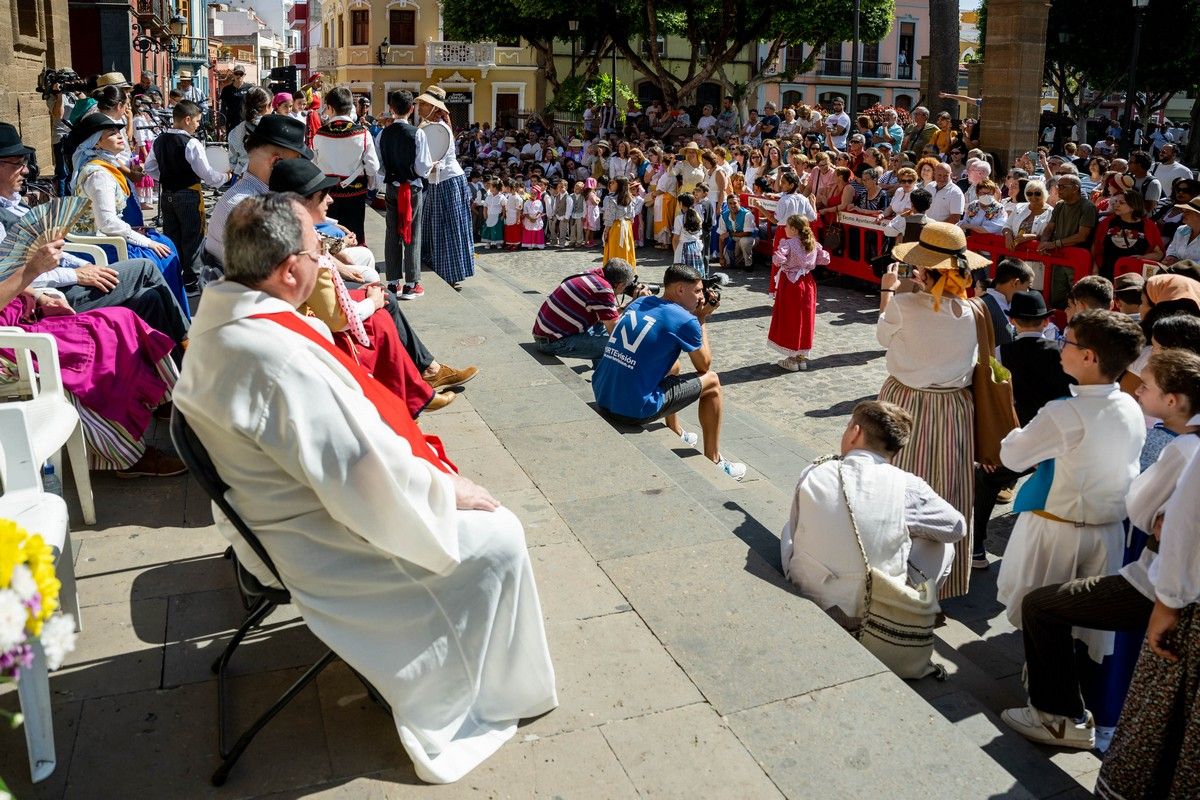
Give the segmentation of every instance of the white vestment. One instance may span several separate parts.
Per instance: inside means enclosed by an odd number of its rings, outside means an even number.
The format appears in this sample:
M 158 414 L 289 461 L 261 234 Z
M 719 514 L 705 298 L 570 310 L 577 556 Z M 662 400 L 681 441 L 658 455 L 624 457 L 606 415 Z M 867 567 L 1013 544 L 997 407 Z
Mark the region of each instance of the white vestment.
M 423 781 L 449 783 L 469 772 L 513 736 L 518 719 L 549 712 L 558 702 L 537 592 L 520 522 L 506 508 L 493 512 L 457 510 L 452 479 L 413 451 L 381 418 L 353 378 L 325 349 L 274 322 L 250 316 L 294 310 L 284 301 L 226 280 L 208 287 L 190 333 L 190 347 L 174 398 L 230 487 L 227 498 L 263 542 L 309 628 L 381 693 L 392 709 L 399 736 Z M 240 561 L 265 583 L 276 583 L 267 569 L 214 506 L 218 529 L 231 541 Z M 308 320 L 324 337 L 330 336 L 322 323 Z

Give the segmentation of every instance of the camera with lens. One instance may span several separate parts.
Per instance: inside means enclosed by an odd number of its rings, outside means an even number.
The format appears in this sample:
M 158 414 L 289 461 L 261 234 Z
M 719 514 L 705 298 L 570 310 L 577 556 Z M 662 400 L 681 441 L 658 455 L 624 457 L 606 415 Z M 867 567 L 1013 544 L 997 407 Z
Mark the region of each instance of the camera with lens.
M 36 88 L 44 100 L 48 100 L 55 95 L 64 92 L 86 92 L 88 88 L 87 82 L 73 70 L 69 68 L 57 70 L 47 68 L 39 74 Z
M 642 296 L 643 291 L 647 292 L 651 295 L 657 296 L 661 290 L 661 284 L 631 283 L 625 287 L 623 294 L 631 299 L 636 299 Z
M 707 278 L 702 279 L 705 305 L 715 309 L 720 305 L 721 299 L 721 287 L 730 283 L 730 278 L 724 273 L 718 272 Z

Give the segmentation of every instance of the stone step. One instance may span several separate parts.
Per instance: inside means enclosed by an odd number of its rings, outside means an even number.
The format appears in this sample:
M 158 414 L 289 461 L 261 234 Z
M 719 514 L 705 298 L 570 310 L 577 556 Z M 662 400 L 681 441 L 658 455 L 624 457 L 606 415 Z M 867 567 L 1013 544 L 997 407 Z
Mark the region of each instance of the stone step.
M 812 604 L 796 595 L 780 573 L 776 528 L 786 516 L 797 468 L 817 454 L 792 435 L 755 416 L 727 406 L 722 448 L 751 466 L 746 481 L 734 483 L 661 425 L 633 433 L 619 430 L 595 413 L 586 369 L 577 362 L 546 358 L 532 350 L 529 328 L 541 297 L 480 258 L 477 274 L 458 295 L 436 280 L 427 285 L 427 298 L 404 308 L 439 359 L 455 366 L 475 362 L 486 367 L 469 388 L 469 408 L 458 401 L 446 410 L 474 410 L 641 621 L 785 796 L 846 797 L 874 793 L 899 777 L 907 788 L 935 797 L 1039 797 L 1062 791 L 1070 776 L 1030 787 L 979 747 L 979 737 L 960 729 L 866 652 Z M 440 411 L 422 424 L 440 434 L 464 426 Z M 835 773 L 810 768 L 819 758 L 844 767 Z M 685 425 L 698 426 L 694 416 L 684 415 Z M 548 606 L 556 600 L 544 586 Z

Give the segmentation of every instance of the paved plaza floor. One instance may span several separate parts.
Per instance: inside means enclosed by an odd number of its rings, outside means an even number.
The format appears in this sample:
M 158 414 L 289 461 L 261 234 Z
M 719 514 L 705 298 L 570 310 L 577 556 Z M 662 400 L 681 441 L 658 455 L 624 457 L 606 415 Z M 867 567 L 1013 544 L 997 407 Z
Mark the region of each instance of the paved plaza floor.
M 949 681 L 901 682 L 786 583 L 779 570 L 778 539 L 797 474 L 813 457 L 834 451 L 853 404 L 874 395 L 885 377 L 883 351 L 874 338 L 877 298 L 863 287 L 829 280 L 820 285 L 816 342 L 810 371 L 784 374 L 765 338 L 770 315 L 765 273 L 736 271 L 709 332 L 726 399 L 725 454 L 750 465 L 746 480 L 736 484 L 659 425 L 636 431 L 609 425 L 591 407 L 590 364 L 539 356 L 531 347 L 530 326 L 541 299 L 562 278 L 599 262 L 595 251 L 480 253 L 476 275 L 459 294 L 429 275 L 426 297 L 403 308 L 439 360 L 482 370 L 450 406 L 420 421 L 441 438 L 464 473 L 490 489 L 524 521 L 558 678 L 561 708 L 525 725 L 498 754 L 453 787 L 420 785 L 388 719 L 345 665 L 335 663 L 263 731 L 221 790 L 208 785 L 216 764 L 216 684 L 208 667 L 244 615 L 206 498 L 191 478 L 127 481 L 94 474 L 99 523 L 73 531 L 84 629 L 77 652 L 51 680 L 59 764 L 52 778 L 31 788 L 21 732 L 0 731 L 0 774 L 19 797 L 70 798 L 714 797 L 838 799 L 877 796 L 940 798 L 1070 798 L 1087 796 L 1100 763 L 1094 754 L 1038 748 L 1002 727 L 999 710 L 1022 702 L 1020 640 L 995 604 L 994 569 L 976 574 L 969 597 L 947 602 L 936 655 L 950 670 Z M 324 651 L 291 609 L 280 609 L 242 645 L 231 665 L 238 720 L 249 721 Z M 1000 557 L 1011 518 L 994 519 L 988 549 Z M 643 280 L 660 276 L 666 260 L 647 248 L 640 270 Z M 372 214 L 367 234 L 378 243 L 383 225 Z M 15 708 L 15 692 L 5 686 L 0 705 Z M 151 435 L 166 444 L 162 423 Z

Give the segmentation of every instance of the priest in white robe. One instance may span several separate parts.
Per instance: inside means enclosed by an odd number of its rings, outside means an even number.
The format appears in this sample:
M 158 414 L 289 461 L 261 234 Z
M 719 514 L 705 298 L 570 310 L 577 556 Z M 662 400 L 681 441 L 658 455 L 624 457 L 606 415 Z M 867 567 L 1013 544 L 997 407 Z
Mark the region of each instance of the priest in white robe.
M 285 194 L 248 199 L 232 213 L 226 233 L 226 280 L 206 288 L 174 399 L 231 488 L 227 498 L 261 539 L 309 628 L 381 693 L 392 709 L 397 730 L 420 779 L 433 783 L 452 783 L 474 768 L 514 735 L 518 720 L 543 714 L 558 704 L 537 591 L 520 521 L 485 490 L 457 473 L 435 437 L 423 436 L 398 400 L 333 346 L 324 324 L 294 312 L 315 285 L 320 244 L 308 211 Z M 231 542 L 240 561 L 267 585 L 276 583 L 269 571 L 214 506 L 218 527 Z

